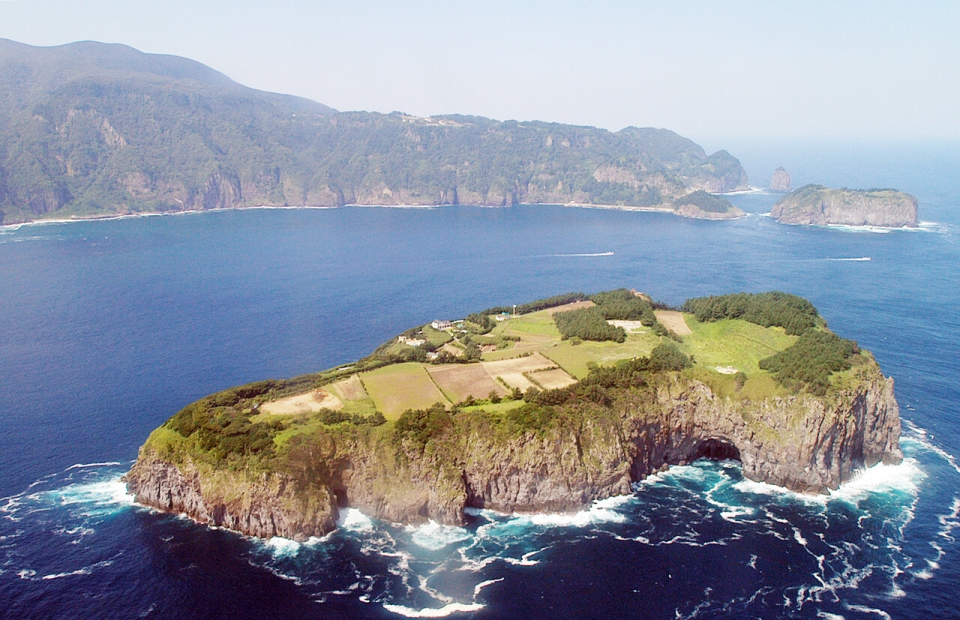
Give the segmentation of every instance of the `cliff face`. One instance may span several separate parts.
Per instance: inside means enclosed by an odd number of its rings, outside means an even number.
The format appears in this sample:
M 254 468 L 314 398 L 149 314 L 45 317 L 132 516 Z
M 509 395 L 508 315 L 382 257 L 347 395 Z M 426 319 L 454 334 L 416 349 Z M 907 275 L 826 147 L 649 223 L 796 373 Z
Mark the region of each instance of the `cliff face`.
M 597 499 L 631 492 L 631 483 L 670 465 L 687 463 L 701 457 L 740 459 L 745 478 L 784 486 L 797 491 L 822 493 L 850 479 L 856 470 L 879 463 L 901 462 L 899 413 L 891 382 L 873 364 L 858 369 L 855 381 L 825 397 L 799 395 L 754 402 L 719 397 L 705 383 L 673 374 L 606 407 L 583 403 L 554 424 L 521 432 L 509 431 L 497 417 L 475 412 L 453 415 L 451 425 L 424 445 L 385 434 L 355 430 L 335 436 L 322 434 L 300 446 L 281 471 L 228 470 L 162 456 L 146 445 L 127 478 L 127 485 L 141 503 L 256 536 L 282 536 L 300 540 L 333 530 L 340 506 L 352 506 L 373 517 L 399 522 L 416 522 L 431 519 L 450 524 L 461 524 L 466 506 L 508 511 L 574 511 Z
M 807 225 L 836 225 L 894 227 L 916 227 L 918 203 L 916 197 L 894 190 L 864 190 L 832 189 L 817 185 L 806 185 L 780 199 L 772 209 L 771 216 L 781 223 Z

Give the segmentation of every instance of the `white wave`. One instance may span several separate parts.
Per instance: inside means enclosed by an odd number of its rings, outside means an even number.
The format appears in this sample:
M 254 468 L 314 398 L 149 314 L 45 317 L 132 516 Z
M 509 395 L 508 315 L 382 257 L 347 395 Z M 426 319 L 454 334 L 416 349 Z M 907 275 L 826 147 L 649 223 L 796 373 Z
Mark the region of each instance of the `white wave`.
M 415 528 L 411 539 L 413 543 L 421 547 L 432 550 L 439 550 L 450 545 L 470 538 L 471 534 L 466 529 L 459 527 L 443 525 L 431 520 L 428 523 Z
M 872 493 L 897 491 L 916 496 L 919 490 L 919 484 L 926 476 L 915 458 L 905 458 L 900 465 L 888 465 L 881 463 L 860 471 L 853 479 L 843 484 L 836 490 L 831 490 L 829 494 L 829 500 L 844 501 L 855 504 Z
M 75 484 L 50 492 L 64 505 L 90 505 L 102 508 L 113 507 L 126 507 L 135 505 L 135 496 L 129 493 L 125 485 L 118 476 L 111 480 L 88 483 Z
M 953 529 L 960 528 L 960 498 L 954 497 L 952 505 L 949 513 L 944 515 L 940 515 L 938 519 L 942 526 L 938 536 L 946 539 L 952 542 L 956 542 L 952 534 Z
M 844 616 L 837 614 L 830 613 L 822 611 L 818 611 L 818 618 L 822 618 L 825 620 L 845 620 Z
M 896 230 L 911 230 L 904 228 L 893 228 L 873 226 L 861 226 L 841 225 L 829 224 L 825 226 L 816 226 L 818 227 L 848 233 L 864 233 L 887 234 Z
M 955 457 L 938 446 L 934 444 L 927 434 L 925 430 L 916 426 L 908 421 L 904 420 L 904 425 L 912 432 L 914 436 L 901 437 L 901 448 L 920 448 L 932 452 L 944 460 L 958 473 L 960 473 L 960 466 Z
M 397 604 L 384 603 L 383 607 L 389 611 L 408 618 L 439 618 L 448 616 L 455 613 L 467 613 L 479 611 L 484 608 L 484 605 L 477 603 L 463 604 L 465 603 L 451 603 L 439 608 L 430 608 L 416 609 Z
M 83 463 L 71 465 L 72 466 L 67 467 L 67 471 L 75 469 L 82 469 L 100 467 L 115 466 L 119 466 L 123 464 L 119 462 L 100 462 L 96 463 L 83 464 Z
M 594 524 L 608 522 L 621 523 L 626 522 L 627 518 L 623 513 L 617 511 L 616 508 L 634 499 L 633 495 L 623 495 L 596 501 L 587 509 L 574 513 L 542 513 L 524 514 L 518 513 L 514 515 L 514 521 L 527 522 L 533 525 L 544 527 L 585 527 Z
M 885 620 L 891 620 L 891 616 L 887 612 L 877 609 L 861 605 L 855 605 L 845 604 L 846 608 L 852 611 L 856 611 L 861 613 L 874 614 Z
M 374 525 L 372 519 L 356 509 L 349 508 L 342 512 L 338 526 L 343 529 L 354 532 L 360 533 L 373 531 Z
M 262 543 L 272 554 L 276 558 L 293 557 L 297 555 L 302 547 L 301 543 L 293 540 L 277 536 L 274 536 Z
M 866 262 L 871 261 L 871 257 L 867 256 L 868 257 L 853 257 L 831 258 L 825 258 L 820 260 L 826 261 L 841 262 Z
M 592 257 L 613 256 L 615 252 L 609 251 L 605 252 L 591 253 L 565 253 L 546 255 L 546 257 Z

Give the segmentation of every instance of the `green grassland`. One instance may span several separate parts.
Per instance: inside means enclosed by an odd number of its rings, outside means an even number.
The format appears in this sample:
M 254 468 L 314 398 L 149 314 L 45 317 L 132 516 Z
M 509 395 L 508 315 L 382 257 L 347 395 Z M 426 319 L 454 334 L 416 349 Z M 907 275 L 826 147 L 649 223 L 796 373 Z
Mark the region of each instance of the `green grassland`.
M 718 366 L 732 366 L 750 376 L 761 372 L 758 366 L 759 361 L 787 348 L 797 340 L 796 336 L 787 335 L 783 328 L 777 327 L 766 328 L 743 320 L 729 319 L 701 323 L 691 314 L 685 314 L 684 317 L 693 334 L 683 338 L 681 349 L 689 355 L 695 356 L 696 365 L 714 368 Z

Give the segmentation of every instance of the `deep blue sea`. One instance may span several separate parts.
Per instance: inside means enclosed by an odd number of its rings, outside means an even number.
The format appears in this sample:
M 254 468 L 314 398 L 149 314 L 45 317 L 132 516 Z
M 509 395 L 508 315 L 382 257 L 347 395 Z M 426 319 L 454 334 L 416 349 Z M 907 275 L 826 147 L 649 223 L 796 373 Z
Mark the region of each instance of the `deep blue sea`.
M 742 144 L 727 147 L 742 158 L 755 185 L 764 185 L 777 164 L 793 172 L 794 186 L 807 182 L 863 187 L 894 186 L 919 196 L 921 229 L 889 232 L 781 226 L 765 216 L 778 196 L 755 192 L 730 197 L 752 216 L 733 222 L 692 221 L 662 214 L 541 206 L 499 208 L 246 210 L 0 229 L 0 615 L 6 618 L 765 618 L 960 618 L 960 228 L 960 146 L 937 144 Z M 894 377 L 904 425 L 902 466 L 873 468 L 829 497 L 812 498 L 744 480 L 738 463 L 702 461 L 644 480 L 629 497 L 611 498 L 574 515 L 507 515 L 478 510 L 467 527 L 401 527 L 348 510 L 335 534 L 303 544 L 280 539 L 262 542 L 135 506 L 119 481 L 148 433 L 189 401 L 235 384 L 311 372 L 355 359 L 411 325 L 569 291 L 589 291 L 633 287 L 673 305 L 698 295 L 779 289 L 810 298 L 834 330 L 873 351 L 886 374 Z

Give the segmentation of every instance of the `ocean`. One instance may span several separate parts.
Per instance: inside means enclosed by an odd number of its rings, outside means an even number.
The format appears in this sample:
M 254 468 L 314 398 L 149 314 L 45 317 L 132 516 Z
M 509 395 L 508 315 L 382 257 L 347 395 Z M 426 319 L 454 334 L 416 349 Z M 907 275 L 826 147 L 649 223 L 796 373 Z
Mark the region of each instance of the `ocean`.
M 261 209 L 0 228 L 0 617 L 7 618 L 846 618 L 960 618 L 960 366 L 960 147 L 940 144 L 744 144 L 729 146 L 760 185 L 778 164 L 791 171 L 795 187 L 805 182 L 854 187 L 897 187 L 920 198 L 921 228 L 910 231 L 785 227 L 765 216 L 778 196 L 757 191 L 729 197 L 751 216 L 730 222 L 693 221 L 662 214 L 551 206 L 422 208 Z M 393 525 L 348 509 L 334 534 L 301 544 L 281 539 L 260 541 L 136 506 L 120 481 L 149 432 L 186 404 L 216 390 L 255 380 L 294 376 L 354 360 L 413 325 L 570 291 L 589 291 L 633 287 L 671 305 L 708 293 L 783 290 L 811 299 L 834 330 L 873 352 L 885 373 L 894 377 L 903 421 L 903 465 L 874 467 L 830 496 L 810 497 L 744 479 L 736 461 L 700 461 L 642 480 L 630 496 L 607 499 L 576 514 L 509 515 L 474 510 L 466 527 Z

